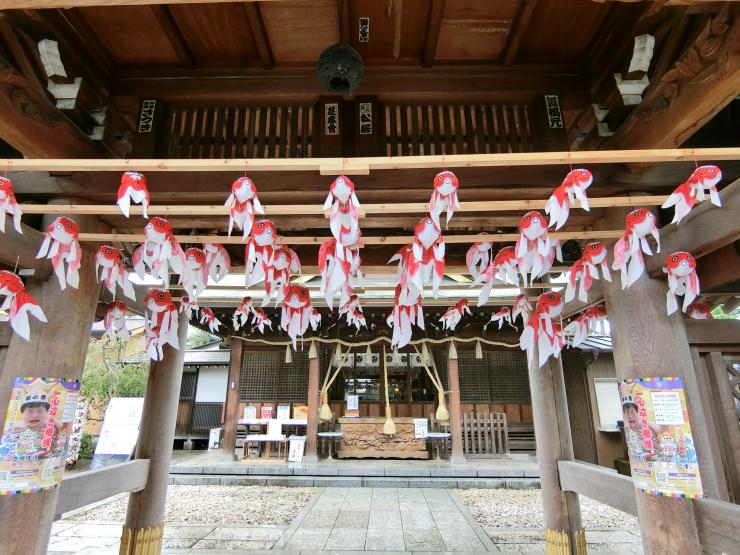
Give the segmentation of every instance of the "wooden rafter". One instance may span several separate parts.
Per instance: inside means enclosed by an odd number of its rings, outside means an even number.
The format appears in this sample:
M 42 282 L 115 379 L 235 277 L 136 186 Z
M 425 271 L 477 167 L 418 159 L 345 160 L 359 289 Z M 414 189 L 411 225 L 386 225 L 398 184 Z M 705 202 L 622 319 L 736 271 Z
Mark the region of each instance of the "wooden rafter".
M 164 5 L 152 5 L 151 8 L 164 34 L 183 65 L 189 67 L 194 66 L 196 61 L 193 55 L 168 6 Z
M 257 48 L 258 53 L 263 69 L 268 70 L 272 69 L 275 63 L 269 39 L 259 7 L 256 3 L 250 2 L 244 2 L 243 7 L 248 23 Z
M 429 4 L 428 19 L 421 60 L 422 67 L 430 67 L 433 65 L 443 17 L 445 1 L 444 0 L 432 0 Z
M 518 51 L 527 29 L 530 20 L 537 4 L 537 0 L 523 0 L 520 5 L 518 13 L 509 34 L 505 49 L 502 58 L 503 65 L 510 65 L 514 63 Z

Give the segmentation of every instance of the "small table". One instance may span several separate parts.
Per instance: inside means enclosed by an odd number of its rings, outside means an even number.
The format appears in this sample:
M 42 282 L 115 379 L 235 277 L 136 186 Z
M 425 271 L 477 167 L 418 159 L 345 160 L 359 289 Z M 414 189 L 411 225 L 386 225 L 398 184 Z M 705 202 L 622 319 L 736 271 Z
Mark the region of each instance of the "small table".
M 428 432 L 426 435 L 427 439 L 432 439 L 433 448 L 436 443 L 436 460 L 441 460 L 440 453 L 440 444 L 442 439 L 447 439 L 451 437 L 451 433 L 439 432 Z
M 327 460 L 333 460 L 332 452 L 333 448 L 334 440 L 337 438 L 342 437 L 343 433 L 341 432 L 319 432 L 317 435 L 320 437 L 330 438 L 329 445 L 329 451 Z

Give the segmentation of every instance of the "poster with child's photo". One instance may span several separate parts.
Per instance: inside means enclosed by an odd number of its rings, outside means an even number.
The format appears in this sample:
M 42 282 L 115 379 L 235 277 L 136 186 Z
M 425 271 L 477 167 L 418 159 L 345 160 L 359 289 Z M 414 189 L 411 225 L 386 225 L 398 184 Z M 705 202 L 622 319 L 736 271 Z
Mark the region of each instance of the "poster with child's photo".
M 0 494 L 28 493 L 55 487 L 61 480 L 64 469 L 68 443 L 79 398 L 80 383 L 75 380 L 44 377 L 16 377 L 12 391 L 0 444 Z

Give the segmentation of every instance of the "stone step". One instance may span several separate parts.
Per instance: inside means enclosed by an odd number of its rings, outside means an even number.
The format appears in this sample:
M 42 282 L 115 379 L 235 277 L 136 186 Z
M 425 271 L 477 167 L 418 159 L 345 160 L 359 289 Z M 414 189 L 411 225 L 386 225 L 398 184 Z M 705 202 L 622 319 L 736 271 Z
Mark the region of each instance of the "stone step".
M 178 474 L 172 473 L 169 480 L 169 484 L 198 485 L 248 485 L 298 487 L 347 487 L 410 488 L 442 488 L 449 489 L 484 488 L 536 489 L 540 487 L 539 478 L 510 477 L 506 478 L 474 477 L 431 477 L 342 476 L 298 475 L 261 475 L 253 474 L 245 475 L 223 474 Z

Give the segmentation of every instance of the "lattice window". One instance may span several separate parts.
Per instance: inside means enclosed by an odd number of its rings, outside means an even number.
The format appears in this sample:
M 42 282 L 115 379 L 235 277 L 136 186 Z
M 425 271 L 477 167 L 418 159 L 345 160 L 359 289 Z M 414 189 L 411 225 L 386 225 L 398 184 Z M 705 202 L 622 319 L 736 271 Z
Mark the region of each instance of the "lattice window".
M 184 371 L 182 375 L 180 394 L 180 400 L 190 400 L 194 398 L 195 392 L 195 388 L 197 380 L 197 370 L 193 371 Z
M 467 403 L 490 402 L 490 365 L 486 352 L 483 359 L 475 359 L 475 351 L 465 350 L 458 350 L 459 368 L 459 380 L 461 401 Z
M 292 364 L 286 364 L 283 362 L 278 378 L 277 389 L 277 397 L 276 401 L 284 401 L 307 402 L 309 365 L 308 352 L 307 350 L 292 353 Z M 284 350 L 283 353 L 282 351 L 284 361 Z
M 491 402 L 515 402 L 526 403 L 531 401 L 526 353 L 518 351 L 484 351 L 484 359 L 489 367 L 490 390 Z
M 285 350 L 273 351 L 245 352 L 243 356 L 240 390 L 240 401 L 245 402 L 277 402 L 290 401 L 307 402 L 308 374 L 308 358 L 307 351 L 292 352 L 293 363 L 285 364 Z

